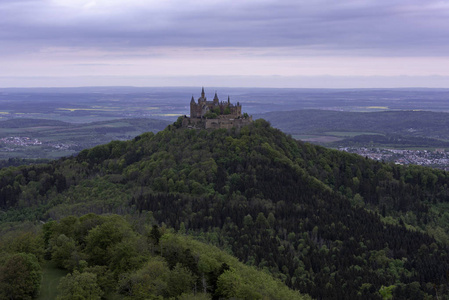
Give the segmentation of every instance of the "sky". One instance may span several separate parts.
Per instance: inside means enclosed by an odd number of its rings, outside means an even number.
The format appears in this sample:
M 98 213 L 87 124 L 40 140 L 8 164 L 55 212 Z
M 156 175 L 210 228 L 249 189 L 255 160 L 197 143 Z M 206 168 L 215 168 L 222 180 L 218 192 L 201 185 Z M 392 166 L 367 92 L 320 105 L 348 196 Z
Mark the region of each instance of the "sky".
M 307 0 L 66 0 L 0 0 L 0 87 L 118 86 L 211 86 L 250 87 L 329 88 L 435 87 L 449 88 L 449 1 L 423 0 Z

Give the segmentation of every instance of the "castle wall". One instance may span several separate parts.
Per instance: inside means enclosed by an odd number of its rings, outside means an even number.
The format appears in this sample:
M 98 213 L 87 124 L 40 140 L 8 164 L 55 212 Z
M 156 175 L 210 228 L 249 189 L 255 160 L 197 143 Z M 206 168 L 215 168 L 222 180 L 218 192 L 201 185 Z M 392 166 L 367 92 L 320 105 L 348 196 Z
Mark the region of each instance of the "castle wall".
M 209 119 L 205 120 L 205 129 L 218 129 L 222 128 L 227 129 L 236 128 L 240 128 L 246 125 L 249 125 L 252 121 L 252 117 L 251 117 L 247 119 L 241 119 L 243 118 L 237 119 Z
M 182 126 L 186 128 L 207 129 L 230 129 L 234 127 L 236 128 L 240 128 L 246 125 L 249 125 L 253 121 L 251 117 L 244 119 L 245 118 L 231 119 L 221 118 L 213 119 L 209 119 L 193 118 L 185 117 L 182 122 Z

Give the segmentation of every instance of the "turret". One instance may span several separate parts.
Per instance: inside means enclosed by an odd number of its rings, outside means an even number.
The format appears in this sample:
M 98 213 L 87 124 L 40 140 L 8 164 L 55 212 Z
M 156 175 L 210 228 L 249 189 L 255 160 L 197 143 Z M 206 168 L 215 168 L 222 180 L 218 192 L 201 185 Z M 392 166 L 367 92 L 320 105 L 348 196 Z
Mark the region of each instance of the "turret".
M 191 104 L 195 104 L 194 96 L 192 94 L 191 103 Z
M 217 104 L 218 106 L 219 100 L 217 94 L 217 92 L 215 92 L 215 95 L 213 100 L 214 104 Z

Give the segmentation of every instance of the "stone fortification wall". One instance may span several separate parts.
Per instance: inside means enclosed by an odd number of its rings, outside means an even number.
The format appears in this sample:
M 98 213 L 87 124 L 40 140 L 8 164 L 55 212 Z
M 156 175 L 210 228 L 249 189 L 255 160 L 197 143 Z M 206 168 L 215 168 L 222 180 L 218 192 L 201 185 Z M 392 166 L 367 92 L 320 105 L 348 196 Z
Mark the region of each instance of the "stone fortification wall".
M 221 129 L 219 128 L 229 129 L 234 127 L 239 128 L 249 124 L 253 121 L 251 116 L 247 118 L 238 118 L 234 119 L 222 118 L 213 119 L 191 118 L 185 116 L 182 122 L 182 126 L 187 128 L 206 129 Z

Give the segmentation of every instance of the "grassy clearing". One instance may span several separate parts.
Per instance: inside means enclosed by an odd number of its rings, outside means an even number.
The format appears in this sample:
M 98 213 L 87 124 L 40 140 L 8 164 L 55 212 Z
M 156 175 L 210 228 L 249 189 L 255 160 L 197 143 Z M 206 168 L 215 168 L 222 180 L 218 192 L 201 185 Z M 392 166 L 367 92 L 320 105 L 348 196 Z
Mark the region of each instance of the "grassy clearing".
M 43 266 L 43 277 L 41 285 L 40 295 L 38 296 L 37 300 L 49 300 L 56 299 L 57 295 L 57 287 L 59 283 L 59 280 L 67 274 L 67 271 L 57 268 L 53 262 L 45 262 Z

